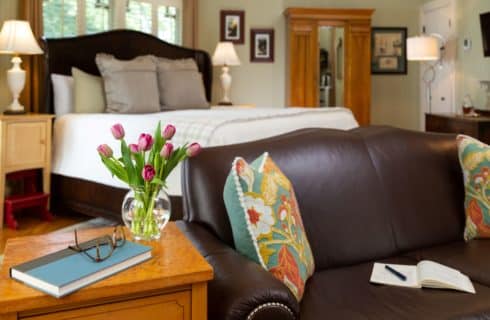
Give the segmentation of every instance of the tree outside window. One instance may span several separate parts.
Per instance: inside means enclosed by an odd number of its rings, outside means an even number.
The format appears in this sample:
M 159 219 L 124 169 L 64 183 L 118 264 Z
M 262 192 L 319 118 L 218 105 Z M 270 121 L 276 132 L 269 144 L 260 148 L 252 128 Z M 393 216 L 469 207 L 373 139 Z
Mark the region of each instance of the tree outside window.
M 69 37 L 84 34 L 96 33 L 122 27 L 152 34 L 170 43 L 181 44 L 181 16 L 182 0 L 43 0 L 44 36 L 48 38 Z

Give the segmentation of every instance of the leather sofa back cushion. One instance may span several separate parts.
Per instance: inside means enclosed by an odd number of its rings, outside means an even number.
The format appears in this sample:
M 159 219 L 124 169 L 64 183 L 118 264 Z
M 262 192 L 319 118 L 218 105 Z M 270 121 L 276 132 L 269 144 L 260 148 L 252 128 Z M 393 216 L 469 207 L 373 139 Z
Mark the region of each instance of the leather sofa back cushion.
M 465 225 L 464 237 L 466 241 L 476 238 L 490 238 L 490 203 L 488 196 L 490 189 L 489 185 L 490 175 L 490 147 L 482 142 L 468 136 L 460 135 L 458 139 L 459 158 L 462 169 L 464 173 L 465 193 L 466 227 Z
M 238 153 L 248 161 L 255 159 L 266 150 L 293 184 L 306 231 L 314 257 L 316 269 L 321 270 L 390 256 L 400 252 L 461 239 L 464 223 L 462 174 L 458 162 L 455 136 L 428 134 L 384 127 L 370 127 L 347 131 L 324 129 L 308 129 L 273 138 L 251 143 L 205 149 L 200 157 L 184 162 L 184 193 L 185 219 L 202 224 L 231 246 L 233 242 L 230 224 L 223 201 L 222 192 L 229 169 L 229 165 Z
M 312 254 L 296 199 L 292 184 L 277 166 L 267 153 L 265 153 L 249 165 L 243 158 L 236 158 L 232 163 L 230 172 L 225 185 L 223 195 L 231 225 L 236 249 L 245 256 L 259 264 L 281 281 L 290 289 L 299 302 L 302 298 L 306 281 L 314 273 L 314 263 Z
M 390 128 L 362 128 L 354 131 L 362 135 L 385 194 L 384 198 L 390 208 L 388 214 L 392 222 L 393 232 L 397 247 L 400 252 L 462 240 L 464 227 L 464 191 L 463 176 L 459 162 L 456 135 L 426 133 Z

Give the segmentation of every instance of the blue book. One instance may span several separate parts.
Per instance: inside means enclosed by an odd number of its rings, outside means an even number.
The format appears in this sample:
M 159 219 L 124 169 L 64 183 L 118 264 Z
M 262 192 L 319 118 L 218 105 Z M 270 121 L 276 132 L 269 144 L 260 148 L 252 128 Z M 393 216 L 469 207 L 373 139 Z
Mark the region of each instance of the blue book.
M 127 240 L 124 245 L 115 249 L 109 258 L 100 262 L 95 262 L 84 254 L 68 248 L 45 256 L 10 268 L 10 277 L 27 285 L 58 298 L 65 296 L 79 289 L 124 270 L 151 258 L 151 247 L 138 244 Z M 110 246 L 100 246 L 101 257 L 108 253 Z M 90 241 L 79 245 L 82 247 L 91 243 Z M 95 256 L 95 247 L 89 253 Z

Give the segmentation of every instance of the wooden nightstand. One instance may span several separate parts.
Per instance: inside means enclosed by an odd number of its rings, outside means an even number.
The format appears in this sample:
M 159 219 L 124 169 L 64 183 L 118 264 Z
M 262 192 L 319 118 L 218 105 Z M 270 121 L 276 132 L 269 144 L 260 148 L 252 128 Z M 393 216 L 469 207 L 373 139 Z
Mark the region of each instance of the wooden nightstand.
M 116 319 L 121 320 L 147 319 L 186 320 L 207 320 L 207 282 L 213 278 L 213 269 L 178 228 L 175 223 L 170 222 L 164 230 L 160 241 L 145 243 L 152 246 L 152 258 L 147 261 L 91 285 L 61 299 L 54 298 L 11 279 L 9 275 L 9 268 L 21 263 L 65 248 L 73 243 L 73 232 L 60 234 L 50 234 L 9 239 L 6 245 L 4 259 L 0 274 L 0 320 L 28 319 L 35 320 L 54 320 L 67 319 L 90 320 Z M 91 239 L 112 233 L 112 227 L 103 229 L 81 230 L 77 233 L 81 239 Z
M 48 194 L 50 191 L 51 157 L 51 136 L 53 115 L 43 114 L 27 114 L 25 115 L 0 115 L 0 141 L 1 145 L 0 154 L 0 230 L 3 226 L 4 218 L 4 200 L 6 175 L 12 172 L 31 169 L 42 169 L 43 185 L 43 192 Z

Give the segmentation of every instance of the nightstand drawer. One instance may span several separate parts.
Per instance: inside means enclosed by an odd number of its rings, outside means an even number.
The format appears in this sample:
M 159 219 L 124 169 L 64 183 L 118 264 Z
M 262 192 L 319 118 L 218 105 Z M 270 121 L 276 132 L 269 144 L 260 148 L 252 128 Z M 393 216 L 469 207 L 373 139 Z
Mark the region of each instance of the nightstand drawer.
M 155 320 L 165 319 L 166 320 L 187 320 L 191 319 L 191 291 L 175 293 L 120 302 L 103 304 L 97 306 L 81 308 L 67 311 L 55 312 L 37 316 L 20 317 L 21 319 L 30 320 L 62 320 L 66 319 L 77 320 L 103 320 L 107 319 L 130 320 L 138 319 Z
M 5 154 L 5 167 L 9 168 L 43 166 L 46 160 L 47 138 L 47 125 L 46 121 L 32 122 L 6 122 L 6 145 L 4 150 L 7 150 Z

